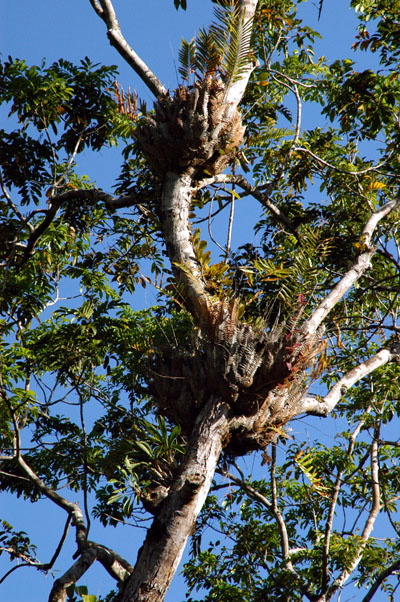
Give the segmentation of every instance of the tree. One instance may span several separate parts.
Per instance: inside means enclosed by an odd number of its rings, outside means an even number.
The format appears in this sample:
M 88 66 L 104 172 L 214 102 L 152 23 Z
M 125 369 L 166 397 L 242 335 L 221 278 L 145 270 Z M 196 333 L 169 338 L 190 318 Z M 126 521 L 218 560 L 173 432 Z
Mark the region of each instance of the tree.
M 156 97 L 153 110 L 117 84 L 115 68 L 94 65 L 86 58 L 78 67 L 64 60 L 39 67 L 8 58 L 0 71 L 1 96 L 19 126 L 1 135 L 2 350 L 0 380 L 2 431 L 1 488 L 34 502 L 43 495 L 66 512 L 66 524 L 58 547 L 49 563 L 39 562 L 31 539 L 3 521 L 1 551 L 20 563 L 48 572 L 56 561 L 71 526 L 77 540 L 73 564 L 55 581 L 48 600 L 56 602 L 83 594 L 75 585 L 96 560 L 114 577 L 118 589 L 106 598 L 123 602 L 163 600 L 190 536 L 193 556 L 184 569 L 190 590 L 202 586 L 207 600 L 333 600 L 350 579 L 368 588 L 364 600 L 371 600 L 380 586 L 395 592 L 398 557 L 399 442 L 394 430 L 399 414 L 397 377 L 400 354 L 398 308 L 399 141 L 398 24 L 400 4 L 384 0 L 351 2 L 361 22 L 353 48 L 374 54 L 378 68 L 357 72 L 352 61 L 315 59 L 312 46 L 317 34 L 299 19 L 297 1 L 247 0 L 216 2 L 214 23 L 190 41 L 183 40 L 179 54 L 181 86 L 170 92 L 125 40 L 111 0 L 89 0 L 96 14 L 106 23 L 108 39 Z M 77 161 L 84 148 L 96 151 L 119 140 L 124 142 L 124 159 L 114 195 L 94 187 L 89 178 L 77 176 Z M 152 517 L 136 562 L 88 538 L 93 519 L 109 526 L 143 516 Z M 292 439 L 285 425 L 303 415 L 341 418 L 343 429 L 334 445 Z M 255 226 L 260 242 L 232 249 L 231 234 L 235 201 L 251 196 L 261 204 Z M 138 284 L 155 286 L 160 294 L 157 308 L 134 312 L 129 299 Z M 243 473 L 238 459 L 252 453 L 270 468 L 268 479 L 254 479 Z M 227 243 L 211 256 L 212 219 L 227 212 Z M 316 107 L 331 125 L 302 129 L 302 105 Z M 202 541 L 203 527 L 216 521 L 221 532 L 236 543 Z M 382 515 L 391 529 L 372 537 Z M 201 228 L 196 224 L 208 223 L 209 241 Z M 84 508 L 74 501 L 81 490 Z

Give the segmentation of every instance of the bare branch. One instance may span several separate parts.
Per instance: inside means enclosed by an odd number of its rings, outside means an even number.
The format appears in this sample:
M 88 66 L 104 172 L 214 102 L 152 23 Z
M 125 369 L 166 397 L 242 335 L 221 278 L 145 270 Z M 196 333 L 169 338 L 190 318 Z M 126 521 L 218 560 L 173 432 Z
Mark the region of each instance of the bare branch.
M 225 263 L 227 262 L 230 254 L 231 246 L 231 242 L 232 230 L 234 213 L 235 203 L 235 197 L 233 193 L 232 195 L 230 212 L 228 226 L 227 239 L 225 257 Z
M 308 397 L 303 400 L 303 412 L 319 416 L 327 416 L 334 408 L 349 388 L 358 382 L 363 378 L 372 372 L 397 358 L 397 355 L 386 349 L 382 349 L 378 353 L 359 364 L 340 378 L 331 389 L 323 398 L 319 397 Z
M 97 558 L 97 552 L 95 548 L 90 548 L 85 550 L 78 560 L 59 578 L 54 583 L 49 598 L 49 602 L 65 602 L 67 598 L 67 588 L 77 582 L 90 567 Z
M 208 218 L 208 232 L 211 240 L 226 256 L 226 249 L 223 248 L 213 236 L 211 227 L 212 215 L 213 199 L 211 199 L 210 202 L 210 206 Z
M 112 577 L 121 583 L 132 573 L 133 567 L 117 554 L 113 551 L 101 545 L 94 542 L 88 542 L 88 545 L 79 558 L 64 574 L 54 582 L 49 598 L 49 602 L 64 602 L 67 598 L 67 588 L 78 581 L 96 560 L 100 562 Z
M 241 489 L 247 493 L 250 497 L 259 502 L 267 508 L 270 509 L 272 504 L 271 501 L 255 489 L 243 479 L 237 477 L 230 472 L 222 471 L 217 471 L 228 479 L 233 482 Z
M 291 556 L 297 551 L 289 548 L 289 539 L 285 521 L 280 511 L 277 501 L 277 489 L 276 474 L 275 470 L 276 466 L 276 445 L 272 445 L 271 456 L 272 454 L 271 465 L 271 489 L 272 505 L 271 510 L 277 522 L 280 536 L 281 548 L 284 564 L 287 570 L 291 572 L 295 576 L 304 595 L 310 600 L 315 600 L 315 596 L 303 579 L 295 569 L 291 560 Z
M 272 447 L 271 476 L 272 509 L 273 513 L 277 522 L 280 534 L 281 548 L 283 559 L 287 569 L 295 573 L 294 568 L 290 559 L 289 548 L 289 542 L 288 535 L 285 523 L 277 503 L 277 489 L 275 467 L 276 469 L 276 447 L 274 444 Z
M 148 87 L 154 95 L 158 98 L 167 94 L 167 91 L 158 78 L 138 55 L 128 43 L 123 35 L 111 0 L 89 0 L 93 8 L 98 15 L 105 23 L 108 30 L 107 34 L 111 45 L 115 48 Z
M 373 235 L 380 221 L 390 213 L 400 207 L 400 194 L 396 198 L 388 202 L 374 213 L 370 217 L 363 230 L 360 238 L 361 244 L 364 250 L 356 259 L 351 267 L 343 276 L 332 290 L 316 309 L 308 320 L 303 325 L 304 333 L 308 336 L 313 336 L 322 322 L 330 312 L 346 293 L 370 266 L 371 260 L 376 250 L 371 244 Z
M 301 98 L 298 90 L 297 83 L 286 75 L 280 74 L 284 79 L 289 80 L 290 84 L 279 82 L 293 92 L 296 98 L 297 113 L 295 134 L 288 152 L 283 161 L 277 170 L 275 175 L 267 187 L 265 193 L 268 199 L 270 197 L 276 185 L 279 181 L 287 168 L 292 155 L 296 147 L 300 134 L 301 129 L 302 107 Z M 273 74 L 272 76 L 276 81 L 276 78 Z

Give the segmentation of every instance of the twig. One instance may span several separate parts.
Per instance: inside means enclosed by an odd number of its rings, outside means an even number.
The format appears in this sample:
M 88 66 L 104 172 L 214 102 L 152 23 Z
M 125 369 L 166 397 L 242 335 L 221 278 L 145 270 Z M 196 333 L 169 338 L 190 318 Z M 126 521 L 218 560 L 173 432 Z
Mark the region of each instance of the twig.
M 267 193 L 252 185 L 240 174 L 235 175 L 233 174 L 218 174 L 212 178 L 203 180 L 198 185 L 198 189 L 214 183 L 229 183 L 237 185 L 259 201 L 263 205 L 272 212 L 281 224 L 285 225 L 297 238 L 298 236 L 297 229 L 287 216 L 281 212 L 279 208 L 275 204 L 271 202 Z
M 50 570 L 53 566 L 59 555 L 65 542 L 71 522 L 71 516 L 69 515 L 66 522 L 61 538 L 54 553 L 52 557 L 48 563 L 26 562 L 15 566 L 6 573 L 3 576 L 0 580 L 0 584 L 13 572 L 18 569 L 26 566 L 33 567 L 39 570 L 46 571 Z
M 295 133 L 288 152 L 284 160 L 279 167 L 275 175 L 267 187 L 265 193 L 268 199 L 271 195 L 277 183 L 278 183 L 286 169 L 297 144 L 300 134 L 301 127 L 302 107 L 300 95 L 298 91 L 297 84 L 287 76 L 283 76 L 290 81 L 291 85 L 281 82 L 280 83 L 292 91 L 296 98 L 297 113 Z M 274 79 L 277 79 L 273 76 Z
M 264 506 L 270 510 L 272 505 L 271 501 L 255 489 L 242 478 L 239 478 L 229 472 L 221 470 L 222 471 L 216 471 L 231 481 L 233 481 L 237 486 L 248 494 L 252 498 L 259 502 Z
M 376 171 L 386 164 L 389 160 L 391 155 L 388 157 L 381 163 L 375 166 L 372 166 L 359 171 L 345 170 L 347 169 L 340 168 L 326 161 L 312 152 L 312 151 L 303 147 L 296 147 L 293 149 L 297 152 L 303 152 L 311 156 L 320 163 L 325 166 L 339 173 L 343 173 L 348 175 L 352 175 L 356 176 L 365 174 L 371 171 Z
M 211 240 L 224 254 L 226 253 L 226 249 L 225 249 L 219 244 L 217 240 L 215 240 L 212 234 L 211 226 L 212 210 L 213 203 L 213 199 L 211 199 L 210 204 L 210 206 L 208 218 L 208 232 Z
M 234 213 L 235 203 L 235 197 L 233 193 L 232 192 L 231 205 L 228 226 L 227 239 L 225 257 L 225 264 L 228 260 L 231 248 L 231 242 L 232 230 Z M 233 185 L 233 192 L 234 190 L 234 183 Z
M 322 591 L 326 592 L 328 588 L 329 576 L 330 543 L 334 516 L 337 502 L 345 470 L 340 470 L 337 475 L 327 521 L 325 531 L 325 536 L 323 556 L 323 580 Z M 364 415 L 351 435 L 349 441 L 347 452 L 349 459 L 353 452 L 355 441 L 365 421 L 366 415 L 370 413 L 372 406 L 371 404 L 366 410 Z

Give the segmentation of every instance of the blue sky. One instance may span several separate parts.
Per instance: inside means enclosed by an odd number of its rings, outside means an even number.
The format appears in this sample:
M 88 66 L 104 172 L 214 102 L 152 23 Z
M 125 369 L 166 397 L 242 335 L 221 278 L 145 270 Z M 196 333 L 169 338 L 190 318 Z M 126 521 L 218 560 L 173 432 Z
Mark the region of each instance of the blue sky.
M 151 104 L 151 95 L 107 41 L 105 26 L 94 13 L 88 0 L 0 0 L 0 50 L 2 60 L 9 56 L 24 59 L 30 64 L 39 64 L 44 57 L 47 63 L 63 58 L 76 62 L 87 55 L 93 62 L 117 65 L 120 73 L 119 80 L 123 87 L 136 89 L 140 97 Z M 116 0 L 115 5 L 123 31 L 128 41 L 155 72 L 167 88 L 175 88 L 178 82 L 175 65 L 181 36 L 189 40 L 200 27 L 209 23 L 212 12 L 212 3 L 206 0 L 188 0 L 188 11 L 175 11 L 172 0 Z M 40 544 L 38 555 L 44 562 L 48 561 L 63 530 L 64 513 L 44 500 L 28 511 L 24 502 L 5 496 L 0 499 L 0 517 L 6 519 L 18 530 L 27 530 Z M 351 55 L 350 47 L 357 23 L 345 0 L 325 0 L 321 20 L 317 22 L 318 2 L 308 2 L 302 10 L 309 25 L 322 33 L 325 39 L 317 44 L 317 50 L 331 60 Z M 40 602 L 46 600 L 51 587 L 52 577 L 44 578 L 31 569 L 24 568 L 14 572 L 0 588 L 0 599 L 12 602 Z M 119 149 L 105 149 L 97 154 L 83 153 L 79 160 L 79 172 L 88 174 L 91 180 L 95 180 L 99 186 L 110 192 L 119 172 Z M 111 546 L 133 563 L 144 534 L 142 530 L 125 528 L 109 529 L 105 537 L 103 529 L 94 527 L 91 538 Z M 88 585 L 91 594 L 105 594 L 114 584 L 101 567 L 89 571 L 81 583 Z M 236 240 L 247 241 L 252 207 L 250 200 L 240 206 L 234 228 Z M 184 599 L 184 589 L 178 576 L 167 597 L 167 602 L 177 602 Z M 74 549 L 71 532 L 71 545 L 67 546 L 56 567 L 63 572 L 69 566 Z M 0 559 L 0 577 L 10 566 L 3 555 Z M 309 419 L 303 426 L 318 430 L 320 426 L 319 421 Z M 152 305 L 155 299 L 150 295 L 143 300 L 145 305 Z M 363 56 L 360 69 L 368 68 Z M 0 120 L 4 121 L 6 112 L 0 112 Z M 296 422 L 295 431 L 303 428 Z M 247 462 L 251 469 L 251 457 Z

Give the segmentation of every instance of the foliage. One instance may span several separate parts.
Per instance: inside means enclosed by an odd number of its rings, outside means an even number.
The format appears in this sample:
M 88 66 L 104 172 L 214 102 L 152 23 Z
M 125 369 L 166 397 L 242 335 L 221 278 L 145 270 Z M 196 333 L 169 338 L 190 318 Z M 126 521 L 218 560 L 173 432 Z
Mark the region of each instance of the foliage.
M 98 521 L 103 527 L 148 520 L 159 511 L 194 446 L 189 434 L 173 421 L 154 393 L 155 376 L 172 380 L 171 389 L 204 357 L 205 340 L 171 261 L 161 205 L 163 179 L 153 172 L 134 136 L 137 125 L 154 114 L 115 84 L 116 68 L 94 65 L 86 58 L 77 66 L 63 59 L 49 66 L 34 66 L 10 57 L 0 65 L 0 99 L 9 113 L 9 130 L 0 131 L 0 311 L 1 352 L 0 359 L 0 489 L 33 503 L 57 493 L 70 501 L 80 497 L 86 520 Z M 243 23 L 240 10 L 229 2 L 215 2 L 215 23 L 181 46 L 179 72 L 188 88 L 210 76 L 227 87 L 242 77 L 250 62 L 255 66 L 240 107 L 246 136 L 231 162 L 232 179 L 200 182 L 191 206 L 191 243 L 198 273 L 183 265 L 177 266 L 194 280 L 204 281 L 210 300 L 254 332 L 272 336 L 283 323 L 285 377 L 276 386 L 284 391 L 297 369 L 289 354 L 303 359 L 301 387 L 307 382 L 314 400 L 322 399 L 344 374 L 399 341 L 399 212 L 392 212 L 378 225 L 368 246 L 364 228 L 372 214 L 398 194 L 400 129 L 397 116 L 400 97 L 398 74 L 400 3 L 386 0 L 351 2 L 360 22 L 353 49 L 372 55 L 370 68 L 357 71 L 357 55 L 329 61 L 315 56 L 313 46 L 319 35 L 302 20 L 302 2 L 261 0 L 251 25 Z M 190 557 L 184 568 L 189 601 L 252 602 L 298 600 L 333 600 L 348 583 L 358 586 L 359 598 L 381 586 L 394 601 L 398 587 L 400 539 L 398 508 L 400 473 L 398 363 L 391 361 L 343 391 L 329 418 L 292 422 L 292 431 L 271 425 L 280 442 L 259 453 L 237 460 L 227 440 L 211 491 L 192 533 Z M 376 250 L 370 266 L 330 311 L 311 359 L 299 338 L 300 328 L 365 251 Z M 252 231 L 236 246 L 213 243 L 212 224 L 252 194 L 259 203 Z M 122 143 L 121 173 L 113 184 L 115 196 L 98 190 L 93 180 L 78 170 L 80 153 L 101 151 Z M 0 532 L 0 554 L 43 571 L 52 568 L 39 562 L 37 542 L 4 520 Z M 140 289 L 153 288 L 157 306 L 135 311 Z M 96 600 L 83 586 L 70 586 L 70 600 Z M 160 364 L 177 360 L 172 377 L 156 373 Z M 208 335 L 215 348 L 222 311 L 216 316 Z M 249 174 L 253 184 L 241 189 L 238 172 Z M 368 530 L 377 503 L 380 517 L 372 534 Z M 186 10 L 186 0 L 174 0 L 174 7 Z M 28 479 L 21 457 L 36 476 Z M 301 122 L 305 106 L 312 117 Z M 206 391 L 214 375 L 204 377 Z
M 246 69 L 250 56 L 248 49 L 252 32 L 252 22 L 245 23 L 240 8 L 233 5 L 217 6 L 214 11 L 216 20 L 207 30 L 201 29 L 196 39 L 194 38 L 189 42 L 183 39 L 179 53 L 180 66 L 178 70 L 185 83 L 189 84 L 192 73 L 195 79 L 201 79 L 207 75 L 213 77 L 219 77 L 227 85 L 238 80 Z

